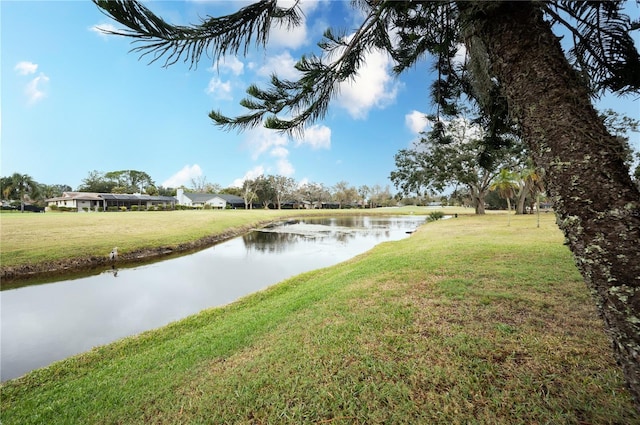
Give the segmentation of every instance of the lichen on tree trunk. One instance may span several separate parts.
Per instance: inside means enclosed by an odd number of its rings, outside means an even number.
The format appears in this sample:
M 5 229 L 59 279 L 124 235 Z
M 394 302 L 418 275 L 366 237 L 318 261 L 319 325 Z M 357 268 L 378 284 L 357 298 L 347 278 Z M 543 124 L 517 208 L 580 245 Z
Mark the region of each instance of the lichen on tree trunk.
M 487 67 L 485 76 L 496 77 L 502 93 L 506 97 L 511 115 L 521 126 L 524 140 L 531 152 L 536 166 L 544 171 L 547 190 L 553 201 L 559 225 L 574 256 L 577 266 L 593 294 L 631 394 L 640 411 L 640 193 L 632 181 L 620 155 L 620 142 L 608 133 L 592 104 L 589 94 L 568 63 L 557 39 L 537 6 L 528 2 L 458 2 L 464 26 L 467 48 L 477 68 Z

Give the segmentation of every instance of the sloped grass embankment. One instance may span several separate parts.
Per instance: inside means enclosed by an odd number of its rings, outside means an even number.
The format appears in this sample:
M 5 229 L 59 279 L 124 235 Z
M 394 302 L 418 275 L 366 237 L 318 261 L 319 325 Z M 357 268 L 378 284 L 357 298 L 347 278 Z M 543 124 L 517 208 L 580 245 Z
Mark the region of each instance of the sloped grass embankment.
M 630 401 L 593 304 L 551 215 L 536 229 L 534 216 L 513 217 L 509 227 L 504 216 L 466 217 L 426 224 L 406 240 L 378 245 L 374 250 L 337 266 L 303 274 L 226 307 L 208 310 L 166 327 L 95 349 L 2 385 L 2 424 L 136 423 L 341 424 L 473 424 L 640 424 L 640 416 Z

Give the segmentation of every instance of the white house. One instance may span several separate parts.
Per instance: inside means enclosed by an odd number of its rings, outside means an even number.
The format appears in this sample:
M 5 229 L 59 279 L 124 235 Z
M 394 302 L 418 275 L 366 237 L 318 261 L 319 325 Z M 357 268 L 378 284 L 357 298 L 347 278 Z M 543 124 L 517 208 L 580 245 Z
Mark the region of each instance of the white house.
M 52 207 L 52 206 L 76 209 L 78 211 L 84 211 L 85 209 L 92 211 L 100 207 L 104 209 L 105 205 L 104 199 L 101 198 L 98 193 L 80 192 L 65 192 L 59 197 L 46 199 L 47 207 Z
M 101 208 L 104 212 L 110 207 L 123 207 L 130 209 L 134 206 L 141 208 L 148 209 L 157 206 L 161 206 L 164 208 L 173 208 L 177 200 L 173 197 L 136 194 L 93 193 L 85 192 L 63 192 L 62 196 L 48 199 L 46 201 L 49 208 L 53 206 L 60 207 L 72 208 L 78 211 L 97 211 Z
M 245 208 L 244 199 L 238 196 L 225 194 L 218 194 L 194 192 L 184 192 L 184 189 L 178 188 L 176 196 L 178 205 L 193 207 L 198 208 L 203 208 L 207 205 L 215 209 L 224 209 L 228 206 L 235 208 Z

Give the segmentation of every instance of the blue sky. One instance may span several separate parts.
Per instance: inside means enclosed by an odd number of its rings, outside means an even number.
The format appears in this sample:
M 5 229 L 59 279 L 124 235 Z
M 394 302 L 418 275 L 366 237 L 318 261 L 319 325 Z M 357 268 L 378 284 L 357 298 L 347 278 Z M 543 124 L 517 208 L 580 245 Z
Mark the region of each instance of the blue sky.
M 206 115 L 213 109 L 233 116 L 243 112 L 239 104 L 249 83 L 265 81 L 274 70 L 282 77 L 294 77 L 293 65 L 302 54 L 317 50 L 316 43 L 327 26 L 352 31 L 358 21 L 347 1 L 305 1 L 305 25 L 289 33 L 283 28 L 273 28 L 268 49 L 252 51 L 245 57 L 229 57 L 217 65 L 205 57 L 195 70 L 181 62 L 167 68 L 129 52 L 132 46 L 129 39 L 101 34 L 95 27 L 115 25 L 89 1 L 0 1 L 1 36 L 1 176 L 25 172 L 41 183 L 70 185 L 74 190 L 92 170 L 104 172 L 131 169 L 147 172 L 157 184 L 171 187 L 190 186 L 191 178 L 202 178 L 225 187 L 240 184 L 242 180 L 267 173 L 293 177 L 297 182 L 316 182 L 331 186 L 342 180 L 352 185 L 388 185 L 395 191 L 388 178 L 394 167 L 394 154 L 411 145 L 425 125 L 423 115 L 434 112 L 427 93 L 432 76 L 426 61 L 396 79 L 391 72 L 392 63 L 382 54 L 372 53 L 355 84 L 343 86 L 325 119 L 312 126 L 301 139 L 293 139 L 260 128 L 238 134 L 218 129 Z M 228 14 L 249 3 L 245 1 L 191 1 L 149 1 L 147 6 L 170 22 L 181 24 L 198 22 L 200 16 Z M 640 118 L 640 98 L 636 97 L 607 97 L 597 106 Z M 640 151 L 640 135 L 632 134 L 632 144 Z M 637 16 L 640 9 L 630 2 L 630 12 Z

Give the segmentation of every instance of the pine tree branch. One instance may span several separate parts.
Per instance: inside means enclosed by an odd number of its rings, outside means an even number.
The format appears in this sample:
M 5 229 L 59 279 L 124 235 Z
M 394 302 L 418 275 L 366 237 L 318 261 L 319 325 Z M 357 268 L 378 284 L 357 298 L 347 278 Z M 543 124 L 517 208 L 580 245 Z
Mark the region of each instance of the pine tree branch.
M 290 27 L 298 26 L 301 21 L 298 2 L 288 9 L 278 7 L 276 0 L 265 0 L 249 5 L 230 15 L 219 17 L 209 17 L 197 25 L 179 26 L 169 24 L 152 12 L 137 0 L 92 0 L 106 15 L 124 25 L 127 29 L 112 31 L 114 30 L 100 29 L 105 33 L 133 38 L 135 43 L 141 44 L 131 50 L 140 54 L 141 58 L 152 54 L 151 64 L 164 57 L 164 67 L 176 64 L 181 58 L 192 67 L 196 67 L 203 54 L 207 53 L 215 61 L 228 54 L 246 54 L 251 45 L 265 47 L 268 41 L 270 27 L 274 19 Z

